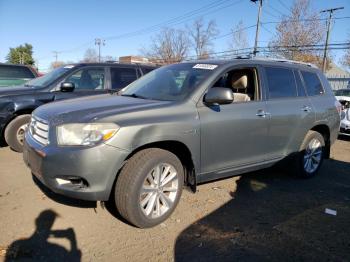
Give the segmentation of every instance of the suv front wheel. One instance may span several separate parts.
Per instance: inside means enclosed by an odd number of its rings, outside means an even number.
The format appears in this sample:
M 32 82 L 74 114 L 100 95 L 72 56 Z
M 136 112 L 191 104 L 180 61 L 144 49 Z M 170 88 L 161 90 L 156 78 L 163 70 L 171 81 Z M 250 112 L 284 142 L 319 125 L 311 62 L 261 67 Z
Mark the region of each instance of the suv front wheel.
M 134 225 L 141 228 L 148 228 L 159 224 L 168 218 L 174 210 L 181 196 L 184 179 L 184 170 L 180 161 L 177 156 L 170 152 L 159 148 L 151 148 L 140 151 L 131 157 L 122 169 L 116 182 L 115 189 L 115 203 L 118 211 L 125 219 Z

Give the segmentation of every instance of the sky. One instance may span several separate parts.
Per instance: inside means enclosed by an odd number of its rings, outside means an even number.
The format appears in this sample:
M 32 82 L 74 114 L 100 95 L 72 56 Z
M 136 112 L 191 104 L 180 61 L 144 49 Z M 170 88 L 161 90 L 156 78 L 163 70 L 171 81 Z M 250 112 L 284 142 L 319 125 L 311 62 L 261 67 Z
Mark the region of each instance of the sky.
M 105 45 L 101 49 L 102 56 L 109 55 L 116 59 L 120 56 L 140 54 L 140 50 L 149 46 L 151 39 L 165 26 L 176 28 L 184 28 L 200 17 L 206 21 L 215 20 L 219 30 L 219 38 L 214 41 L 214 50 L 218 52 L 228 50 L 230 38 L 228 34 L 241 19 L 246 27 L 256 24 L 258 5 L 248 0 L 186 0 L 166 1 L 162 0 L 142 1 L 89 0 L 0 0 L 0 62 L 4 62 L 10 47 L 15 47 L 25 43 L 33 44 L 34 58 L 38 64 L 39 70 L 44 72 L 49 70 L 51 62 L 55 60 L 53 51 L 58 51 L 58 61 L 71 61 L 76 62 L 82 59 L 87 48 L 96 48 L 94 38 L 105 38 Z M 289 13 L 293 0 L 263 0 L 261 22 L 280 21 L 281 17 Z M 310 0 L 312 9 L 316 11 L 335 7 L 344 6 L 343 10 L 337 11 L 333 16 L 338 17 L 350 16 L 350 0 Z M 333 23 L 330 39 L 330 43 L 350 42 L 350 19 L 338 19 Z M 266 46 L 274 35 L 275 29 L 275 23 L 262 26 L 259 37 L 259 46 Z M 246 30 L 250 46 L 254 45 L 255 27 Z M 332 51 L 332 53 L 337 63 L 345 51 Z M 326 22 L 322 21 L 322 25 L 326 26 Z M 322 18 L 327 16 L 323 13 Z

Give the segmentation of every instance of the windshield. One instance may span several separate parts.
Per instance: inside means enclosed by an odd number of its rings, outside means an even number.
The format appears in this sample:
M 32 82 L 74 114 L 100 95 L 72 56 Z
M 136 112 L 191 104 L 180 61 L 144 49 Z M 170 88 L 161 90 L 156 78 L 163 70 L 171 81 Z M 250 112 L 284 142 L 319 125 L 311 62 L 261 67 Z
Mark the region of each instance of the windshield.
M 26 83 L 25 86 L 27 86 L 35 88 L 39 88 L 44 87 L 50 84 L 65 73 L 73 67 L 71 66 L 64 66 L 55 69 L 48 73 L 42 76 L 31 80 Z
M 147 74 L 138 80 L 129 85 L 121 91 L 121 96 L 129 96 L 146 99 L 171 101 L 178 101 L 182 100 L 195 90 L 198 85 L 206 78 L 210 75 L 212 71 L 218 66 L 214 65 L 200 64 L 188 63 L 181 64 L 176 64 L 162 67 Z

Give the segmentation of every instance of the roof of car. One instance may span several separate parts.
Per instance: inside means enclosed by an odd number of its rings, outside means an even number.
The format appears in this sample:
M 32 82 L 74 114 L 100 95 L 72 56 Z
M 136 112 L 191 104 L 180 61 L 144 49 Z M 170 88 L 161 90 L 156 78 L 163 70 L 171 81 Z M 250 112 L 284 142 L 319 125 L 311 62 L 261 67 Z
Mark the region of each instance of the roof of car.
M 316 68 L 318 67 L 310 63 L 307 63 L 298 61 L 283 59 L 277 59 L 261 57 L 251 58 L 247 58 L 241 57 L 243 58 L 237 58 L 224 60 L 214 59 L 199 60 L 189 61 L 183 62 L 186 63 L 197 63 L 201 64 L 206 63 L 220 65 L 226 65 L 231 64 L 231 65 L 243 63 L 263 64 L 272 65 L 293 66 L 300 66 L 306 68 Z
M 3 63 L 0 62 L 0 66 L 8 66 L 23 67 L 30 67 L 31 69 L 31 66 L 29 65 L 17 64 Z
M 107 62 L 88 62 L 74 63 L 65 65 L 65 66 L 69 65 L 78 66 L 103 66 L 101 65 L 108 66 L 122 66 L 133 67 L 137 66 L 148 67 L 158 67 L 155 65 L 150 64 L 132 63 L 122 63 L 109 61 Z

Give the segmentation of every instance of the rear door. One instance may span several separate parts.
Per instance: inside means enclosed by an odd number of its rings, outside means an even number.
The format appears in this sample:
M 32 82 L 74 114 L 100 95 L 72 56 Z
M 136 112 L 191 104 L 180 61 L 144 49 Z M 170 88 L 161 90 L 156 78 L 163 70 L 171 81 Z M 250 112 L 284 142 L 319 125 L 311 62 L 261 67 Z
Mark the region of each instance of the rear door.
M 268 135 L 269 133 L 269 144 L 266 157 L 270 159 L 278 158 L 286 156 L 291 153 L 297 151 L 305 135 L 306 130 L 310 129 L 310 124 L 314 122 L 315 114 L 312 106 L 305 93 L 304 87 L 301 81 L 300 75 L 298 71 L 287 67 L 279 67 L 265 66 L 265 78 L 267 87 L 267 111 L 270 113 Z
M 132 67 L 112 67 L 111 66 L 110 71 L 111 80 L 109 88 L 117 91 L 125 87 L 134 81 L 138 78 L 138 74 L 136 68 Z

